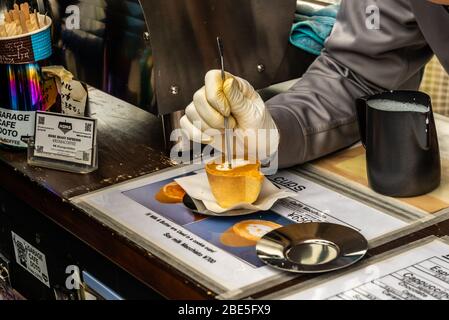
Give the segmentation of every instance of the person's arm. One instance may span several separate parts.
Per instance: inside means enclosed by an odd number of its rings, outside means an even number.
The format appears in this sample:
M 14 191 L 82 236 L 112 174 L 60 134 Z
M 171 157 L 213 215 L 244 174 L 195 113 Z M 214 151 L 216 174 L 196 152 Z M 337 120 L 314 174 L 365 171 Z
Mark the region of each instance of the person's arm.
M 358 0 L 343 0 L 336 24 L 322 54 L 312 65 L 303 77 L 288 92 L 280 94 L 267 102 L 266 104 L 280 132 L 279 161 L 280 167 L 289 167 L 310 161 L 353 144 L 359 139 L 358 129 L 355 112 L 355 99 L 359 97 L 388 89 L 418 89 L 421 80 L 422 68 L 433 55 L 416 23 L 408 0 L 382 1 Z M 376 30 L 368 29 L 366 24 L 370 16 L 366 11 L 369 5 L 378 5 L 380 12 L 380 28 Z

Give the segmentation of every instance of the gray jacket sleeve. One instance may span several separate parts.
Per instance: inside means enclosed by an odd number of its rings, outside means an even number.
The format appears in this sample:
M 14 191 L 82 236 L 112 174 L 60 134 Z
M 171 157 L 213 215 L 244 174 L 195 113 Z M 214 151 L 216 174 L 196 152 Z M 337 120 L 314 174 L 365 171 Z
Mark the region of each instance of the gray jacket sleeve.
M 343 0 L 336 24 L 325 45 L 325 49 L 302 78 L 287 92 L 278 95 L 266 103 L 280 131 L 281 138 L 279 152 L 279 164 L 281 168 L 297 165 L 317 158 L 351 145 L 359 139 L 358 127 L 356 121 L 354 100 L 359 97 L 388 89 L 417 89 L 421 80 L 423 66 L 431 59 L 432 53 L 418 27 L 408 0 L 383 1 L 369 0 Z M 380 11 L 380 28 L 376 30 L 369 29 L 366 23 L 370 16 L 366 10 L 371 5 L 377 5 Z

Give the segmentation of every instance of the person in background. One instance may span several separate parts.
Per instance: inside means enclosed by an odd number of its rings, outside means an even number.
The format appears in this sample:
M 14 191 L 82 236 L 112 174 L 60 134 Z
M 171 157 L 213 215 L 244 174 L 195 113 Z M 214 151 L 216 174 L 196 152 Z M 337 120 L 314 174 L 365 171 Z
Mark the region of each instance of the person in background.
M 278 147 L 279 167 L 283 168 L 305 163 L 354 144 L 359 138 L 354 102 L 356 98 L 386 90 L 418 90 L 421 81 L 423 68 L 435 53 L 445 68 L 449 72 L 449 28 L 449 0 L 397 0 L 393 1 L 371 0 L 343 0 L 332 32 L 325 44 L 324 50 L 304 75 L 289 91 L 280 94 L 265 103 L 251 85 L 245 80 L 227 73 L 226 80 L 222 81 L 220 71 L 216 70 L 209 71 L 205 77 L 205 86 L 196 93 L 192 102 L 186 109 L 186 114 L 181 120 L 181 126 L 192 138 L 193 132 L 204 132 L 208 129 L 223 129 L 224 117 L 230 114 L 232 126 L 241 130 L 277 129 L 278 137 L 265 146 L 273 154 Z M 366 8 L 373 5 L 380 9 L 380 25 L 378 29 L 370 29 L 366 23 L 367 19 Z M 218 138 L 203 134 L 202 143 L 210 143 Z

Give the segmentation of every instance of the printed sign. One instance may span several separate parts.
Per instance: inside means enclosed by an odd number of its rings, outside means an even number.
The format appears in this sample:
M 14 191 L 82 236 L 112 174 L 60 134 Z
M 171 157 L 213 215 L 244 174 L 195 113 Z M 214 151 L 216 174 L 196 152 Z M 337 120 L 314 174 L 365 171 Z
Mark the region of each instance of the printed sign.
M 45 112 L 37 112 L 36 118 L 35 139 L 35 145 L 34 156 L 39 157 L 56 160 L 60 160 L 73 163 L 87 165 L 92 165 L 94 160 L 94 148 L 96 141 L 96 120 L 90 118 L 69 116 L 60 114 Z
M 17 264 L 18 264 L 38 279 L 48 287 L 50 287 L 49 277 L 47 269 L 46 258 L 44 254 L 26 241 L 22 238 L 13 232 L 12 233 L 12 237 L 15 255 Z
M 362 233 L 369 241 L 380 237 L 388 233 L 404 227 L 406 223 L 390 215 L 368 206 L 364 204 L 309 180 L 287 171 L 281 171 L 274 175 L 268 178 L 282 188 L 287 188 L 297 193 L 299 197 L 282 199 L 273 206 L 272 210 L 277 213 L 297 223 L 320 222 L 326 222 L 340 224 L 354 229 Z
M 369 241 L 407 226 L 405 222 L 350 198 L 287 171 L 282 171 L 269 178 L 272 182 L 283 188 L 287 188 L 297 193 L 297 196 L 280 201 L 268 212 L 257 212 L 246 216 L 230 217 L 219 217 L 201 216 L 190 211 L 182 203 L 184 191 L 173 181 L 179 177 L 198 173 L 197 169 L 178 168 L 157 175 L 140 179 L 96 193 L 80 197 L 76 202 L 82 202 L 94 208 L 119 224 L 160 248 L 188 269 L 189 274 L 199 273 L 201 278 L 208 280 L 208 289 L 212 282 L 216 287 L 231 291 L 261 284 L 280 278 L 283 274 L 267 266 L 258 258 L 255 248 L 256 243 L 265 233 L 282 226 L 313 221 L 327 221 L 345 225 L 359 230 Z
M 0 109 L 0 142 L 7 145 L 26 148 L 27 146 L 26 141 L 32 136 L 34 132 L 35 118 L 35 112 L 31 111 L 17 111 L 1 108 Z

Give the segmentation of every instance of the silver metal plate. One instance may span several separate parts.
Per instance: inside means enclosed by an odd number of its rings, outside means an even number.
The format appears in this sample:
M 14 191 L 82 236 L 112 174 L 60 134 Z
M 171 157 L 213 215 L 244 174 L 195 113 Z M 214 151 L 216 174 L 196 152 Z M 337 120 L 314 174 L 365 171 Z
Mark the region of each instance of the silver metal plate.
M 275 268 L 285 271 L 299 273 L 320 273 L 338 270 L 350 266 L 363 258 L 367 251 L 368 247 L 368 242 L 360 233 L 353 229 L 345 226 L 328 223 L 307 223 L 305 224 L 295 224 L 280 228 L 272 231 L 261 238 L 256 247 L 257 254 L 260 259 L 267 264 Z

